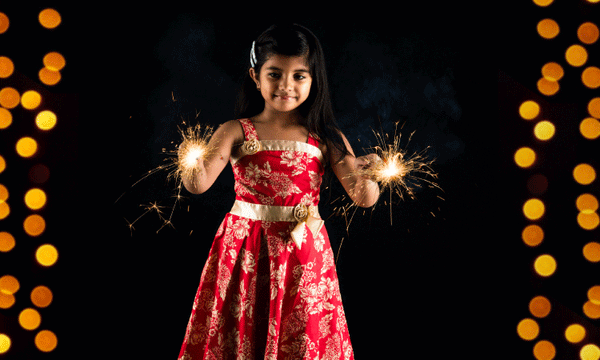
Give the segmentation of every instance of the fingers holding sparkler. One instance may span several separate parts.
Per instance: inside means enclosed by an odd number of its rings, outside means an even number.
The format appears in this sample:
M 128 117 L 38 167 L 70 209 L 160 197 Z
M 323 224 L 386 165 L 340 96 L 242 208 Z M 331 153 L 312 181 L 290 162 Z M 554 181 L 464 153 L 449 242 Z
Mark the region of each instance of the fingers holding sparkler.
M 177 150 L 177 157 L 173 160 L 176 167 L 174 171 L 171 175 L 174 176 L 184 184 L 186 188 L 194 188 L 194 185 L 200 181 L 199 177 L 206 172 L 204 162 L 211 152 L 211 148 L 209 145 L 209 141 L 213 133 L 213 127 L 197 125 L 196 126 L 187 128 L 185 131 L 181 131 L 182 141 Z

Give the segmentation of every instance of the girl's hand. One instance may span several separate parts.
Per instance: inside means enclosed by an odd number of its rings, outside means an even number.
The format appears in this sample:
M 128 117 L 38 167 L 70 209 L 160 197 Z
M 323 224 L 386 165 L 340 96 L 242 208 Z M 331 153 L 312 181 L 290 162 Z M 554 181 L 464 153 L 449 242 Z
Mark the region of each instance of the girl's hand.
M 355 162 L 356 172 L 364 174 L 365 170 L 369 170 L 382 160 L 377 154 L 373 153 L 367 155 L 361 156 L 356 158 Z M 372 180 L 372 178 L 368 176 L 362 176 L 367 179 Z

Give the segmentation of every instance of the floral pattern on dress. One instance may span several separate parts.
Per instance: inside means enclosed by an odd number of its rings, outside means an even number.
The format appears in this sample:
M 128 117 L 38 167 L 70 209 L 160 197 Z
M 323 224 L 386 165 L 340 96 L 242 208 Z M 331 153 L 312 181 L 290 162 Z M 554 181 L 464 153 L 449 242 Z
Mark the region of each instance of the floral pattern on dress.
M 178 360 L 220 359 L 272 359 L 348 360 L 354 359 L 336 273 L 333 253 L 325 227 L 315 234 L 309 231 L 304 231 L 302 248 L 298 249 L 289 235 L 295 223 L 254 220 L 229 213 L 219 227 L 203 270 Z M 287 150 L 261 150 L 255 154 L 242 156 L 232 163 L 237 200 L 258 204 L 275 206 L 318 205 L 323 169 L 320 160 L 290 143 Z M 241 123 L 247 140 L 258 138 L 251 122 L 242 118 Z M 313 138 L 309 136 L 309 145 L 319 146 Z

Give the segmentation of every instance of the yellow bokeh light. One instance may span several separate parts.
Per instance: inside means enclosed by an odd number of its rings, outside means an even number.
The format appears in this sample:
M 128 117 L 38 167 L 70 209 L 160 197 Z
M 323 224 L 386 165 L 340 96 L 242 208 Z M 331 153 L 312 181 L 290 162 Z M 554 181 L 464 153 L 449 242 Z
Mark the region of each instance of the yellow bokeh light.
M 597 285 L 590 288 L 587 293 L 588 297 L 588 298 L 592 303 L 596 305 L 600 305 L 600 285 Z
M 31 236 L 39 236 L 45 231 L 46 225 L 44 218 L 42 216 L 35 214 L 29 216 L 25 219 L 23 223 L 23 227 L 26 233 Z
M 600 98 L 597 97 L 593 99 L 588 103 L 588 111 L 591 116 L 595 118 L 600 118 Z
M 600 135 L 600 121 L 592 117 L 588 117 L 581 122 L 579 128 L 581 134 L 584 138 L 592 140 L 598 138 Z
M 581 350 L 580 351 L 580 356 L 581 360 L 599 360 L 600 358 L 600 349 L 597 345 L 593 344 L 586 344 L 588 345 L 583 346 Z
M 46 203 L 47 197 L 44 191 L 38 188 L 35 188 L 28 191 L 25 196 L 25 202 L 28 207 L 33 210 L 37 210 L 43 207 Z
M 555 62 L 549 62 L 542 67 L 542 75 L 549 80 L 554 81 L 559 81 L 564 75 L 564 70 L 561 65 Z
M 40 351 L 44 352 L 48 352 L 52 351 L 56 348 L 57 344 L 57 339 L 56 335 L 52 332 L 48 330 L 42 330 L 35 336 L 34 342 L 36 346 Z
M 528 147 L 522 147 L 515 152 L 514 159 L 515 163 L 520 167 L 524 168 L 528 168 L 529 167 L 535 162 L 536 156 L 535 152 L 532 149 Z
M 0 56 L 0 78 L 8 78 L 14 71 L 14 65 L 11 59 L 7 57 L 3 56 Z
M 551 303 L 546 297 L 542 296 L 536 296 L 530 301 L 529 305 L 529 309 L 532 315 L 538 318 L 544 318 L 550 313 L 551 309 Z
M 39 72 L 38 75 L 41 82 L 47 85 L 56 85 L 61 80 L 61 76 L 60 72 L 56 71 L 53 70 L 47 67 L 43 67 Z
M 4 232 L 0 232 L 0 252 L 7 252 L 11 251 L 14 247 L 16 243 L 14 237 L 9 232 L 3 231 Z
M 576 205 L 577 209 L 581 212 L 585 212 L 590 213 L 595 212 L 599 207 L 599 203 L 597 199 L 594 195 L 587 193 L 579 196 L 576 201 Z
M 544 237 L 544 232 L 542 228 L 537 225 L 533 224 L 527 226 L 522 233 L 522 241 L 529 246 L 533 247 L 539 245 L 543 241 Z
M 36 117 L 35 121 L 38 128 L 42 130 L 49 130 L 55 127 L 55 126 L 57 122 L 57 116 L 53 112 L 48 110 L 44 110 L 39 113 Z
M 540 276 L 547 277 L 553 275 L 556 270 L 557 266 L 556 260 L 552 256 L 548 254 L 544 254 L 539 256 L 534 262 L 534 266 L 535 270 Z
M 529 100 L 522 103 L 519 108 L 519 113 L 522 118 L 526 120 L 531 120 L 535 118 L 539 115 L 540 111 L 540 107 L 535 101 Z
M 577 343 L 581 342 L 584 338 L 586 334 L 586 331 L 584 327 L 579 324 L 570 324 L 565 331 L 565 337 L 569 342 L 573 343 Z
M 53 71 L 59 71 L 63 69 L 66 64 L 66 61 L 64 57 L 60 53 L 56 52 L 51 52 L 47 54 L 43 57 L 43 62 L 46 68 Z
M 534 357 L 538 360 L 551 360 L 555 358 L 556 352 L 555 346 L 549 341 L 545 340 L 540 340 L 542 341 L 537 342 L 533 350 Z
M 600 305 L 593 304 L 592 302 L 588 300 L 584 305 L 583 307 L 583 311 L 586 316 L 591 319 L 600 319 Z
M 584 246 L 583 249 L 583 254 L 585 258 L 589 261 L 594 263 L 599 262 L 600 262 L 600 243 L 596 242 L 590 242 Z
M 586 44 L 591 44 L 597 41 L 600 34 L 598 27 L 594 23 L 586 22 L 578 27 L 577 34 L 580 41 Z
M 580 45 L 576 44 L 570 46 L 565 53 L 565 58 L 569 64 L 575 67 L 579 67 L 585 64 L 588 58 L 588 54 L 585 48 Z
M 56 28 L 60 24 L 62 20 L 59 12 L 50 8 L 42 10 L 39 14 L 38 18 L 41 25 L 46 28 L 51 29 Z
M 0 201 L 6 201 L 9 197 L 9 193 L 7 188 L 2 184 L 0 184 Z
M 546 79 L 548 78 L 542 77 L 537 83 L 537 87 L 541 94 L 548 96 L 550 96 L 554 95 L 559 91 L 560 87 L 559 83 L 557 81 Z
M 574 179 L 581 185 L 588 185 L 592 183 L 596 178 L 596 174 L 595 170 L 592 166 L 588 164 L 583 163 L 578 165 L 574 168 L 573 175 Z
M 0 155 L 0 173 L 2 173 L 6 168 L 6 162 L 4 158 Z
M 0 34 L 2 34 L 8 30 L 10 22 L 8 16 L 4 13 L 0 12 Z
M 4 108 L 0 107 L 0 129 L 5 129 L 11 125 L 12 123 L 12 115 L 9 110 Z
M 48 287 L 44 286 L 38 286 L 33 289 L 30 296 L 32 303 L 36 306 L 40 308 L 44 308 L 50 305 L 53 299 L 53 295 L 51 291 Z
M 536 198 L 533 198 L 526 201 L 523 207 L 523 212 L 526 217 L 531 220 L 538 220 L 544 215 L 545 211 L 545 207 L 544 203 L 540 200 Z
M 596 212 L 580 212 L 577 217 L 577 221 L 580 227 L 586 230 L 592 230 L 596 228 L 597 228 L 600 223 L 600 218 Z
M 539 332 L 539 326 L 535 320 L 528 318 L 524 318 L 526 319 L 521 320 L 517 326 L 517 332 L 520 337 L 525 340 L 533 340 L 538 336 Z
M 11 346 L 11 341 L 10 337 L 5 334 L 1 333 L 0 334 L 0 354 L 6 353 L 10 348 Z M 0 18 L 0 22 L 1 24 L 1 20 Z
M 11 275 L 5 275 L 1 277 L 0 278 L 0 292 L 4 293 L 5 294 L 12 295 L 16 293 L 19 289 L 20 288 L 20 284 L 18 280 L 13 276 Z
M 41 317 L 38 311 L 32 308 L 27 308 L 20 312 L 18 319 L 20 324 L 24 329 L 29 330 L 33 330 L 39 327 L 41 321 Z
M 583 71 L 581 76 L 583 84 L 587 87 L 593 89 L 600 87 L 600 69 L 596 67 L 592 66 L 591 66 L 589 67 L 588 67 Z
M 20 139 L 19 139 L 16 145 L 16 149 L 18 154 L 23 157 L 30 157 L 34 155 L 37 151 L 37 143 L 33 138 L 29 137 L 24 137 Z
M 533 0 L 534 3 L 539 6 L 544 7 L 548 6 L 549 5 L 554 1 L 552 0 Z
M 10 207 L 7 202 L 3 201 L 0 201 L 0 220 L 3 219 L 4 219 L 9 216 L 10 212 Z
M 55 264 L 58 258 L 58 252 L 54 246 L 50 244 L 44 244 L 37 249 L 36 254 L 36 258 L 38 263 L 44 266 L 51 266 Z
M 560 30 L 558 23 L 552 19 L 542 19 L 537 25 L 537 31 L 540 36 L 546 39 L 553 39 L 559 34 Z
M 21 105 L 26 109 L 31 110 L 37 108 L 40 104 L 42 99 L 40 94 L 36 91 L 32 90 L 28 91 L 26 91 L 21 97 Z
M 13 109 L 19 104 L 20 100 L 20 95 L 17 90 L 11 87 L 6 87 L 0 90 L 0 106 L 9 109 Z
M 540 140 L 541 140 L 545 141 L 550 139 L 554 136 L 555 132 L 555 127 L 553 123 L 549 121 L 545 120 L 538 122 L 534 128 L 534 135 Z

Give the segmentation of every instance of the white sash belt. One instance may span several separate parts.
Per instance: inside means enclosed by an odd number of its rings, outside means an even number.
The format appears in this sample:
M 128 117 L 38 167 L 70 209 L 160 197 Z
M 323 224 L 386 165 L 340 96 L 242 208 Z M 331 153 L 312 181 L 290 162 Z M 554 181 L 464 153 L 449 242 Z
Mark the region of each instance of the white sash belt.
M 236 200 L 230 212 L 232 214 L 254 220 L 270 221 L 277 222 L 281 221 L 290 222 L 297 222 L 297 224 L 291 233 L 291 237 L 300 250 L 305 228 L 308 228 L 315 237 L 318 234 L 324 222 L 320 217 L 317 206 L 307 206 L 303 204 L 299 204 L 295 206 L 274 206 L 257 204 Z

